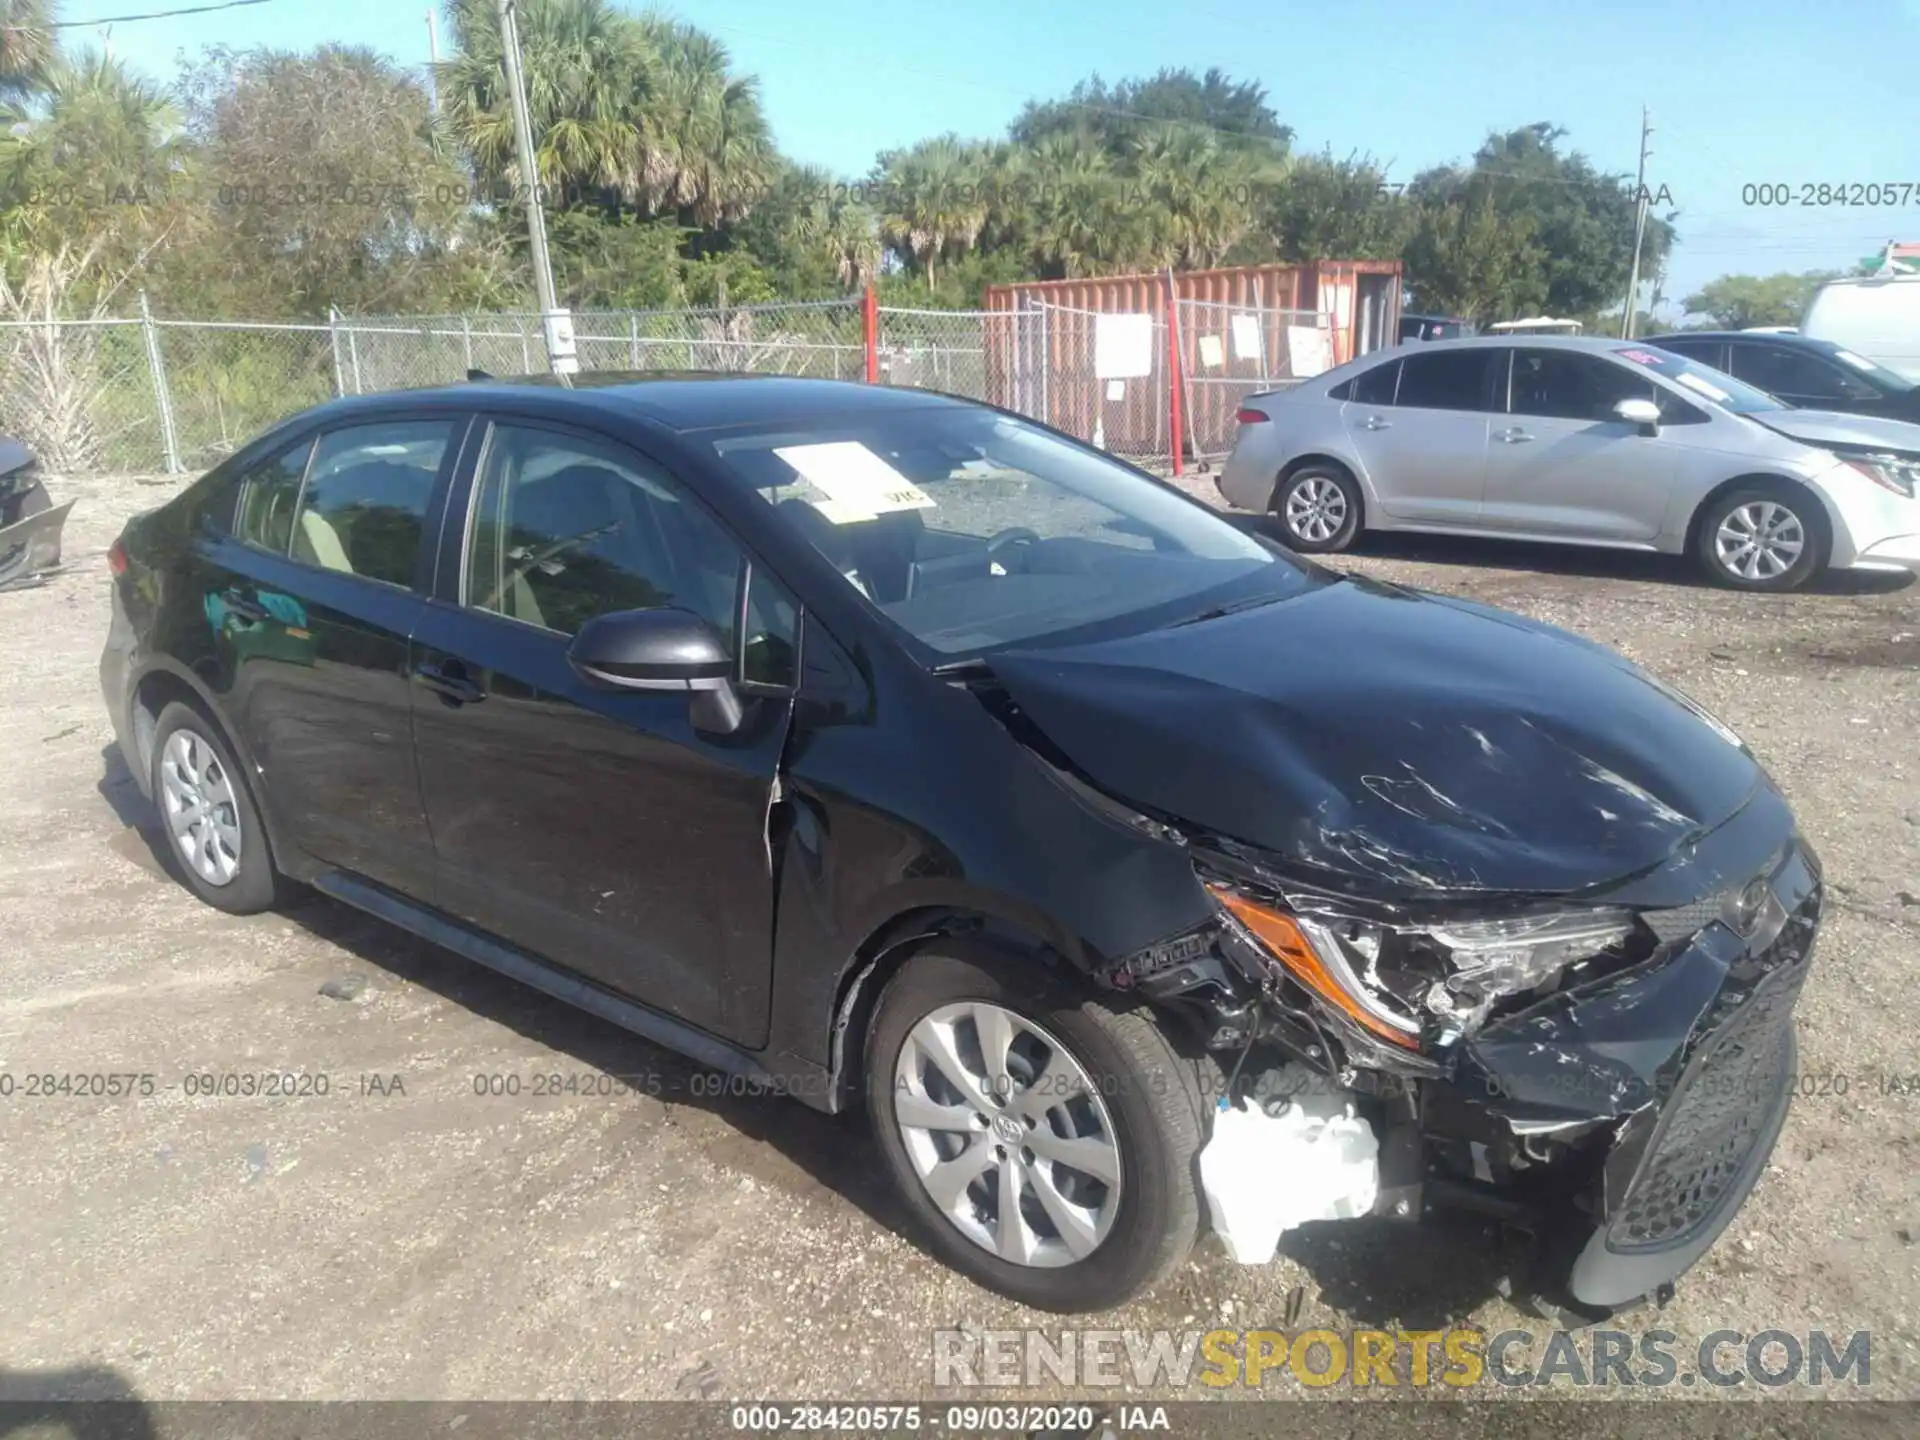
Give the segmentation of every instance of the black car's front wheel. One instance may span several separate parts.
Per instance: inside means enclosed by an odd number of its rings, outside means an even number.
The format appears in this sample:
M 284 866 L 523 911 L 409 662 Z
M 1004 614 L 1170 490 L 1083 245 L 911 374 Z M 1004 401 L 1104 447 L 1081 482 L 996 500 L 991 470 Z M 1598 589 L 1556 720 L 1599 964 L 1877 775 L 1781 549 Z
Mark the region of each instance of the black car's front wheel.
M 151 774 L 152 795 L 160 811 L 165 834 L 183 880 L 204 902 L 234 914 L 251 914 L 271 908 L 277 897 L 278 881 L 257 811 L 243 776 L 218 728 L 192 707 L 176 702 L 166 705 L 156 721 Z
M 1034 1307 L 1059 1312 L 1098 1310 L 1119 1304 L 1169 1273 L 1191 1250 L 1202 1216 L 1194 1160 L 1206 1134 L 1205 1104 L 1194 1063 L 1181 1057 L 1146 1009 L 1113 1009 L 1046 972 L 1039 962 L 983 945 L 954 941 L 913 957 L 884 991 L 869 1034 L 866 1067 L 869 1111 L 889 1169 L 938 1255 L 980 1283 Z

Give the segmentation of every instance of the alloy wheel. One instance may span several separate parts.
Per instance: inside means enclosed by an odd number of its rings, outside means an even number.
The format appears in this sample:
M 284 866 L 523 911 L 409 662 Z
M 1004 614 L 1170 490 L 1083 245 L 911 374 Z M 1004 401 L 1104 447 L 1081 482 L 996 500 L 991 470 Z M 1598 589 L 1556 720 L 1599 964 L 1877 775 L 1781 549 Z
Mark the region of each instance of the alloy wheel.
M 948 1221 L 975 1244 L 1013 1264 L 1055 1268 L 1083 1260 L 1102 1244 L 1113 1226 L 1121 1198 L 1121 1155 L 1111 1115 L 1089 1073 L 1058 1038 L 1019 1013 L 982 1000 L 942 1005 L 914 1024 L 896 1060 L 893 1111 L 908 1156 L 927 1193 Z
M 1795 512 L 1777 501 L 1760 499 L 1738 505 L 1721 520 L 1713 538 L 1716 561 L 1730 574 L 1749 581 L 1774 579 L 1796 565 L 1806 546 L 1807 537 L 1804 526 Z
M 1309 476 L 1295 484 L 1287 493 L 1284 510 L 1284 520 L 1290 532 L 1304 540 L 1322 544 L 1334 537 L 1346 522 L 1348 511 L 1347 498 L 1339 483 L 1321 476 Z
M 182 862 L 208 884 L 221 887 L 231 882 L 239 869 L 243 843 L 232 780 L 215 750 L 203 737 L 183 727 L 169 735 L 162 754 L 160 798 L 169 837 Z

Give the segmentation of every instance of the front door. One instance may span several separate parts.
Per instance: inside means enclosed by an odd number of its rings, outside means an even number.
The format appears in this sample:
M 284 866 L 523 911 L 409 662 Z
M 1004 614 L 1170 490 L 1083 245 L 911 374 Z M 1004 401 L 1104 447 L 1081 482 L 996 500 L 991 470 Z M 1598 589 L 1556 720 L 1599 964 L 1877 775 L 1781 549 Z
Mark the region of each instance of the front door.
M 1356 379 L 1352 398 L 1343 407 L 1343 419 L 1351 442 L 1383 511 L 1396 520 L 1423 525 L 1471 527 L 1478 521 L 1495 391 L 1495 364 L 1506 354 L 1496 346 L 1411 352 L 1398 365 L 1397 387 L 1391 396 L 1380 393 L 1395 367 L 1391 364 Z
M 1602 357 L 1567 349 L 1516 349 L 1512 364 L 1510 414 L 1495 419 L 1487 462 L 1482 521 L 1488 528 L 1597 541 L 1646 542 L 1661 532 L 1672 489 L 1675 449 L 1613 414 L 1622 399 L 1642 398 L 1668 405 L 1669 397 L 1640 372 Z
M 494 424 L 464 506 L 448 522 L 466 526 L 462 574 L 442 579 L 416 630 L 414 703 L 421 784 L 439 863 L 441 908 L 526 950 L 742 1046 L 765 1043 L 774 903 L 766 825 L 790 709 L 796 608 L 766 575 L 753 576 L 740 547 L 681 483 L 639 452 L 597 436 L 511 421 Z M 749 662 L 741 676 L 746 722 L 724 738 L 695 730 L 685 694 L 609 692 L 587 685 L 567 663 L 567 642 L 595 614 L 660 606 L 685 608 L 709 620 Z M 745 586 L 748 644 L 737 642 Z
M 424 606 L 423 532 L 438 489 L 450 478 L 465 419 L 395 418 L 339 428 L 299 442 L 255 467 L 244 479 L 231 536 L 210 539 L 194 570 L 230 710 L 265 778 L 280 834 L 323 864 L 349 869 L 414 897 L 430 899 L 435 865 L 414 768 L 408 673 L 408 637 Z

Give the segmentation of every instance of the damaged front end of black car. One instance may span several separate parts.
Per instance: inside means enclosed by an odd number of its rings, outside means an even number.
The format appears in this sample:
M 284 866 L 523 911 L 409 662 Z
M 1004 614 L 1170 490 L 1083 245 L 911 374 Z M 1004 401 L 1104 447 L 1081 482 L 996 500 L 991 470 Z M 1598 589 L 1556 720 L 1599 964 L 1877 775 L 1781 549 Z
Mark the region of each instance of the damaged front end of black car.
M 42 482 L 38 462 L 31 450 L 17 441 L 0 436 L 0 591 L 36 586 L 61 567 L 61 539 L 63 526 L 74 502 L 54 506 Z
M 1366 1192 L 1372 1215 L 1411 1220 L 1440 1207 L 1478 1211 L 1532 1238 L 1521 1296 L 1543 1313 L 1586 1321 L 1665 1294 L 1723 1231 L 1764 1169 L 1787 1112 L 1796 1061 L 1792 1010 L 1813 952 L 1821 905 L 1820 867 L 1779 794 L 1738 738 L 1696 706 L 1618 657 L 1574 636 L 1467 603 L 1352 581 L 1245 614 L 1089 647 L 995 655 L 992 669 L 1008 727 L 1086 800 L 1156 841 L 1184 848 L 1215 909 L 1209 921 L 1117 960 L 1104 979 L 1188 1020 L 1245 1095 L 1256 1077 L 1303 1076 L 1350 1101 L 1379 1141 Z

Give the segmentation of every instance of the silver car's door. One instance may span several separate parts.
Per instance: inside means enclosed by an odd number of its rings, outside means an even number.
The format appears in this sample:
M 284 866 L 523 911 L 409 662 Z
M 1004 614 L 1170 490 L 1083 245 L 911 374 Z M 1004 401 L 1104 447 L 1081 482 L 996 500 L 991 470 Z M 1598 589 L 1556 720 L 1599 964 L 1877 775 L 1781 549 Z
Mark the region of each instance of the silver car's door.
M 1512 354 L 1509 413 L 1494 420 L 1488 454 L 1482 521 L 1488 528 L 1575 539 L 1622 542 L 1651 541 L 1660 533 L 1671 494 L 1675 463 L 1673 448 L 1613 414 L 1620 400 L 1639 397 L 1666 404 L 1669 398 L 1644 373 L 1600 355 L 1572 349 L 1517 347 Z
M 1442 346 L 1407 355 L 1398 363 L 1397 388 L 1387 397 L 1383 380 L 1397 368 L 1391 364 L 1357 378 L 1351 398 L 1343 405 L 1343 423 L 1381 509 L 1392 519 L 1403 523 L 1470 526 L 1477 524 L 1491 420 L 1499 388 L 1494 364 L 1505 356 L 1500 348 Z

